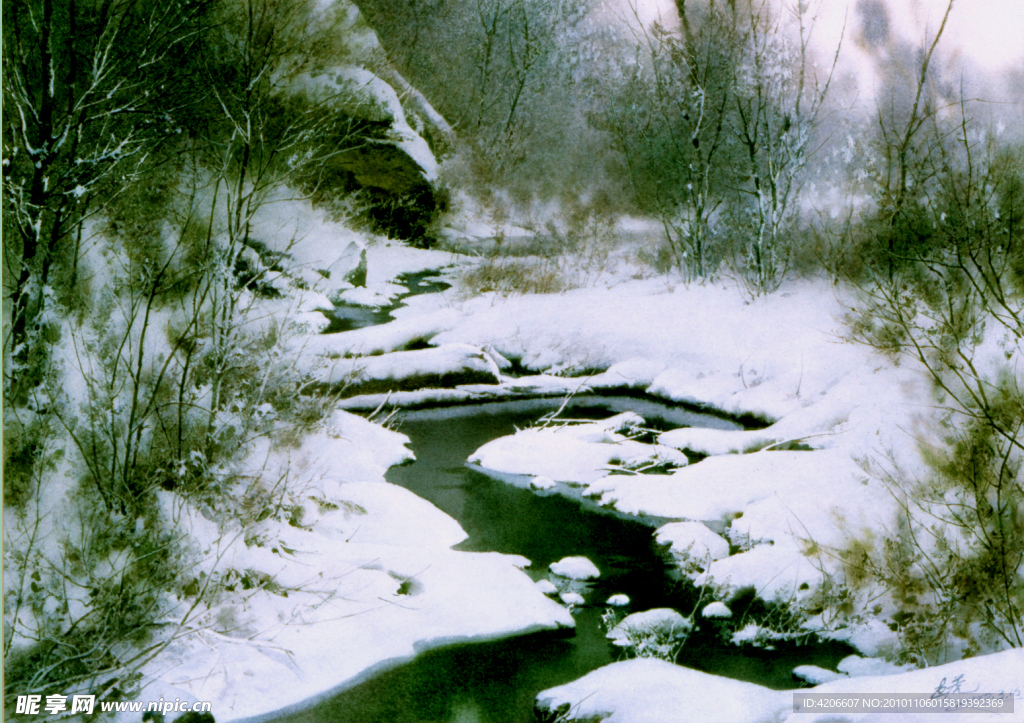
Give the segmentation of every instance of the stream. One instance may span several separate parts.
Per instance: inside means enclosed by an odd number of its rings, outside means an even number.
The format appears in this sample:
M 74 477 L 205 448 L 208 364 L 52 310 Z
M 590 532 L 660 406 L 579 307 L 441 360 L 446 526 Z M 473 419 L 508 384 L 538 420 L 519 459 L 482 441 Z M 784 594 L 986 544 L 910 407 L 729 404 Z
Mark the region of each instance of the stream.
M 321 333 L 332 334 L 386 323 L 392 320 L 392 312 L 404 305 L 404 300 L 417 295 L 440 292 L 450 288 L 450 284 L 438 278 L 439 269 L 431 269 L 422 271 L 401 274 L 395 280 L 395 285 L 406 286 L 407 292 L 397 294 L 388 304 L 378 307 L 344 303 L 336 304 L 332 311 L 326 313 L 329 325 Z
M 692 614 L 699 601 L 694 587 L 674 579 L 653 540 L 652 527 L 551 492 L 537 493 L 495 480 L 465 466 L 466 459 L 484 443 L 523 427 L 559 407 L 563 401 L 548 399 L 480 404 L 406 412 L 399 430 L 410 438 L 417 462 L 389 470 L 387 479 L 416 493 L 459 521 L 470 537 L 456 549 L 521 554 L 534 563 L 525 571 L 536 580 L 547 576 L 547 565 L 569 555 L 585 555 L 601 569 L 601 576 L 586 594 L 587 604 L 575 609 L 576 635 L 546 632 L 489 642 L 453 645 L 421 654 L 413 661 L 376 676 L 299 713 L 278 718 L 279 723 L 416 723 L 420 722 L 483 723 L 527 723 L 534 720 L 533 705 L 537 692 L 578 678 L 592 670 L 621 658 L 622 653 L 606 639 L 601 619 L 607 597 L 621 592 L 631 597 L 630 613 L 656 607 L 674 607 L 685 615 Z M 844 645 L 831 643 L 781 647 L 773 651 L 737 647 L 724 642 L 706 621 L 690 638 L 676 662 L 703 671 L 781 689 L 797 687 L 790 672 L 798 665 L 809 664 L 832 668 L 852 650 Z M 737 428 L 734 422 L 640 399 L 583 395 L 574 398 L 562 415 L 577 418 L 604 418 L 625 410 L 637 411 L 654 427 L 702 426 Z

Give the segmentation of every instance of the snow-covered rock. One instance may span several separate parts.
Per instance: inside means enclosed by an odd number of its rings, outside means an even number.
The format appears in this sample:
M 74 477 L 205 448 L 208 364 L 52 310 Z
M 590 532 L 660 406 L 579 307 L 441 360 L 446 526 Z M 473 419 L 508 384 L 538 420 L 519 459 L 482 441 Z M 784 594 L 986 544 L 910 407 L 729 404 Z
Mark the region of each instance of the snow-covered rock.
M 625 617 L 607 633 L 607 637 L 617 646 L 632 646 L 639 638 L 657 636 L 667 639 L 686 639 L 693 628 L 693 620 L 685 617 L 676 611 L 669 608 L 657 608 L 646 611 L 634 613 Z
M 600 720 L 604 723 L 678 723 L 682 721 L 699 721 L 703 723 L 776 723 L 782 711 L 792 708 L 792 695 L 785 692 L 775 691 L 753 684 L 707 674 L 659 660 L 642 658 L 614 663 L 600 668 L 573 682 L 538 693 L 536 707 L 549 714 L 562 713 L 564 721 L 581 721 Z
M 880 658 L 866 657 L 851 655 L 841 660 L 837 666 L 838 670 L 850 677 L 881 676 L 893 675 L 915 669 L 913 665 L 898 665 Z
M 670 553 L 677 567 L 690 577 L 706 570 L 712 562 L 728 557 L 730 550 L 728 541 L 712 531 L 702 522 L 684 521 L 664 525 L 656 531 L 656 540 L 659 545 L 668 545 Z
M 532 428 L 491 441 L 476 451 L 468 460 L 487 470 L 508 474 L 525 474 L 546 476 L 558 481 L 584 485 L 604 477 L 609 466 L 618 465 L 630 468 L 662 463 L 680 466 L 687 464 L 686 456 L 673 449 L 630 440 L 623 433 L 643 424 L 643 420 L 635 414 L 624 413 L 603 421 Z
M 1020 690 L 1024 689 L 1024 649 L 1014 649 L 929 668 L 879 677 L 840 678 L 814 687 L 788 691 L 776 691 L 754 684 L 716 676 L 655 659 L 639 659 L 617 662 L 598 669 L 575 681 L 539 693 L 535 707 L 547 715 L 560 714 L 563 721 L 600 720 L 604 723 L 675 723 L 692 720 L 710 723 L 842 723 L 928 723 L 939 720 L 950 723 L 971 723 L 980 719 L 977 711 L 949 712 L 937 717 L 934 713 L 841 713 L 831 709 L 818 713 L 804 709 L 794 713 L 794 694 L 854 694 L 875 697 L 951 693 L 956 689 L 991 695 L 1008 694 L 1019 700 Z M 991 719 L 1016 723 L 1024 720 L 1024 710 L 1016 704 L 1013 714 L 994 715 Z
M 702 610 L 702 617 L 712 619 L 727 619 L 732 617 L 732 611 L 726 604 L 720 601 L 715 601 L 705 606 Z
M 319 372 L 319 381 L 328 384 L 344 384 L 348 391 L 384 391 L 394 389 L 417 389 L 425 386 L 452 387 L 462 383 L 487 382 L 493 383 L 498 381 L 498 370 L 492 359 L 476 347 L 463 344 L 448 344 L 441 347 L 385 354 L 377 356 L 337 360 Z
M 551 564 L 550 568 L 553 573 L 557 575 L 575 580 L 588 580 L 600 578 L 600 572 L 596 565 L 586 557 L 578 556 L 573 556 L 564 558 Z
M 363 68 L 349 66 L 335 68 L 319 77 L 307 79 L 308 84 L 316 83 L 329 86 L 337 90 L 356 89 L 372 96 L 382 109 L 386 109 L 386 116 L 391 121 L 392 143 L 416 163 L 423 175 L 424 180 L 433 181 L 437 176 L 438 164 L 426 141 L 410 127 L 395 89 L 383 79 Z M 373 112 L 367 106 L 366 111 Z
M 558 594 L 558 589 L 549 579 L 541 579 L 535 583 L 538 590 L 546 595 Z
M 843 673 L 835 672 L 818 666 L 810 665 L 801 665 L 793 669 L 793 677 L 798 680 L 802 681 L 814 686 L 848 677 Z
M 619 593 L 611 596 L 607 599 L 606 603 L 611 606 L 616 607 L 624 607 L 630 605 L 630 599 L 627 595 Z
M 574 606 L 584 605 L 586 599 L 579 593 L 572 591 L 567 591 L 559 594 L 560 599 L 567 605 Z

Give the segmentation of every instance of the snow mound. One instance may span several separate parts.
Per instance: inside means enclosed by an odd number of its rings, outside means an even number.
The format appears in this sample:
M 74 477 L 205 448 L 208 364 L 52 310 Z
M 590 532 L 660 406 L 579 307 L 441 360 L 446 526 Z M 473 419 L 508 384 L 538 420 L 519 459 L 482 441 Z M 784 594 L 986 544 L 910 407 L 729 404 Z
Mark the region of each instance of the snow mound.
M 534 476 L 531 480 L 530 484 L 533 489 L 549 489 L 553 487 L 557 484 L 555 481 L 548 477 L 540 475 L 542 476 Z
M 328 384 L 346 383 L 348 390 L 361 391 L 419 388 L 423 386 L 454 386 L 459 383 L 472 382 L 497 382 L 499 372 L 492 359 L 477 347 L 463 344 L 450 344 L 435 348 L 398 352 L 349 360 L 339 360 L 318 372 L 319 381 Z
M 536 708 L 551 714 L 563 714 L 565 721 L 600 720 L 604 723 L 678 723 L 683 720 L 705 723 L 776 723 L 781 711 L 792 707 L 792 694 L 771 690 L 752 684 L 700 672 L 655 659 L 635 659 L 604 666 L 573 682 L 544 691 L 538 694 Z
M 624 647 L 633 645 L 639 637 L 657 636 L 669 639 L 686 639 L 693 628 L 693 620 L 669 608 L 657 608 L 650 610 L 631 614 L 622 619 L 618 624 L 607 633 L 607 637 L 616 645 Z
M 616 607 L 624 607 L 630 605 L 630 598 L 624 594 L 614 594 L 607 599 L 607 604 Z
M 851 677 L 879 676 L 895 675 L 915 668 L 911 665 L 897 665 L 880 658 L 867 658 L 856 655 L 851 655 L 841 660 L 837 666 L 839 671 Z
M 537 580 L 535 584 L 539 591 L 546 595 L 550 595 L 558 593 L 558 588 L 548 579 Z
M 585 580 L 596 579 L 600 577 L 600 572 L 596 565 L 586 557 L 578 556 L 564 558 L 550 565 L 551 571 L 557 575 L 575 580 Z
M 654 659 L 637 659 L 614 663 L 598 669 L 573 682 L 541 692 L 537 697 L 536 709 L 565 721 L 601 720 L 605 723 L 677 723 L 682 720 L 710 723 L 868 723 L 929 723 L 940 719 L 946 723 L 969 723 L 980 720 L 977 712 L 933 714 L 896 713 L 880 716 L 876 713 L 850 713 L 794 711 L 794 693 L 825 694 L 856 694 L 882 697 L 897 694 L 951 694 L 955 688 L 980 693 L 1017 695 L 1024 686 L 1024 649 L 1015 649 L 929 668 L 880 677 L 842 678 L 810 688 L 778 692 L 758 685 L 717 676 Z M 1015 722 L 1024 721 L 1024 711 L 1015 705 L 1015 713 L 992 718 Z M 811 675 L 834 672 L 803 665 Z
M 639 357 L 635 357 L 612 365 L 604 372 L 588 379 L 588 385 L 594 388 L 608 388 L 612 389 L 625 387 L 642 389 L 648 387 L 653 381 L 665 368 L 665 364 L 652 360 Z
M 575 484 L 585 484 L 603 478 L 611 466 L 635 468 L 659 464 L 686 465 L 686 456 L 670 448 L 633 441 L 626 436 L 627 431 L 643 424 L 643 419 L 633 413 L 624 413 L 602 421 L 532 428 L 493 440 L 480 448 L 468 459 L 486 470 L 508 474 L 523 474 L 549 477 L 557 481 Z
M 676 565 L 685 573 L 692 576 L 704 571 L 710 563 L 728 557 L 730 550 L 728 541 L 713 532 L 701 522 L 685 521 L 664 525 L 656 531 L 657 544 L 669 546 L 669 551 Z
M 704 618 L 715 619 L 726 619 L 732 617 L 732 612 L 726 604 L 720 601 L 716 601 L 709 604 L 702 609 L 702 615 Z
M 833 671 L 813 665 L 802 665 L 793 669 L 793 678 L 800 680 L 815 686 L 841 679 L 848 677 L 844 674 Z
M 568 591 L 560 594 L 559 597 L 565 604 L 573 606 L 583 605 L 585 601 L 584 597 L 576 592 Z
M 389 304 L 395 296 L 403 292 L 404 288 L 397 285 L 390 285 L 388 289 L 372 289 L 360 287 L 343 290 L 336 295 L 335 300 L 337 304 L 343 304 L 373 308 L 378 308 Z

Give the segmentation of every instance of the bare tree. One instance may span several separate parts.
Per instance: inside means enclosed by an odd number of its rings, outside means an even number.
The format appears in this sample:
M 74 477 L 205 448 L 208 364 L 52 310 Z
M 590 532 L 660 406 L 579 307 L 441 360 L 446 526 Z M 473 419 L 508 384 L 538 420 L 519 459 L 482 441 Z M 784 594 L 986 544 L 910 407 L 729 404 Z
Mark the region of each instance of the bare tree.
M 27 361 L 29 335 L 45 304 L 44 290 L 51 284 L 54 266 L 67 266 L 73 279 L 80 250 L 82 223 L 105 209 L 120 192 L 148 169 L 155 148 L 178 129 L 172 115 L 177 96 L 162 91 L 175 71 L 170 61 L 175 54 L 187 54 L 197 40 L 197 22 L 207 8 L 206 0 L 158 5 L 132 0 L 93 2 L 89 0 L 14 0 L 4 5 L 4 200 L 15 234 L 4 233 L 5 295 L 10 321 L 4 342 L 8 390 Z
M 790 16 L 775 13 L 766 5 L 709 0 L 695 8 L 679 1 L 680 28 L 672 31 L 659 24 L 644 28 L 634 7 L 634 30 L 640 51 L 617 102 L 611 104 L 611 127 L 628 164 L 638 202 L 661 218 L 676 263 L 690 280 L 713 276 L 730 252 L 730 237 L 749 236 L 752 240 L 740 242 L 743 258 L 736 264 L 754 295 L 775 289 L 785 269 L 781 240 L 793 215 L 838 54 L 823 79 L 813 75 L 808 43 L 814 20 L 805 2 L 791 10 Z
M 730 117 L 730 129 L 743 151 L 747 168 L 735 190 L 739 195 L 739 207 L 730 215 L 743 232 L 750 231 L 751 239 L 745 243 L 746 251 L 741 273 L 752 293 L 758 295 L 774 290 L 782 280 L 786 267 L 785 236 L 794 229 L 798 195 L 803 185 L 804 173 L 814 150 L 812 146 L 841 50 L 841 42 L 824 77 L 815 76 L 809 57 L 809 44 L 814 22 L 807 3 L 800 3 L 790 10 L 797 27 L 795 46 L 791 43 L 782 13 L 773 15 L 766 3 L 748 11 L 743 23 L 742 41 L 738 49 L 742 59 L 736 70 L 735 114 Z

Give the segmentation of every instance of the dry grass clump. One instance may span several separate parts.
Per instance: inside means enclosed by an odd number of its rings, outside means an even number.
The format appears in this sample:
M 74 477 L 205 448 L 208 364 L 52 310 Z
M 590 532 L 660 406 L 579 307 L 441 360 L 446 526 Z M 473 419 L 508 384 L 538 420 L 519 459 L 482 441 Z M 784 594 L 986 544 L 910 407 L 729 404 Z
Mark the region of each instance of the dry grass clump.
M 467 295 L 475 295 L 492 292 L 505 296 L 516 294 L 544 294 L 557 293 L 573 287 L 563 272 L 557 258 L 491 256 L 461 275 L 461 285 Z

